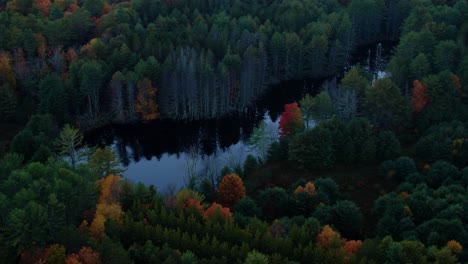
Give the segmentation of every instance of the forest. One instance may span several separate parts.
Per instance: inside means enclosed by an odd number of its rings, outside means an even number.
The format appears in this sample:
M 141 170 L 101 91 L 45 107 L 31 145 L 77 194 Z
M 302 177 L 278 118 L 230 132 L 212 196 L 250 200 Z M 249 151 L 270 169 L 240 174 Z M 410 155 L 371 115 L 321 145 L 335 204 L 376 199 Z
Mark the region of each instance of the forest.
M 467 263 L 468 257 L 468 0 L 249 0 L 0 0 L 0 219 L 0 256 L 3 263 L 273 263 Z M 166 189 L 125 179 L 119 155 L 110 147 L 84 146 L 84 132 L 109 124 L 149 123 L 158 120 L 192 121 L 242 115 L 274 84 L 292 80 L 321 80 L 336 76 L 336 85 L 324 85 L 321 90 L 307 92 L 300 101 L 285 104 L 279 120 L 279 138 L 270 138 L 263 122 L 255 128 L 249 144 L 258 151 L 236 166 L 228 166 L 180 189 Z M 374 63 L 384 75 L 379 77 L 365 65 L 351 65 L 360 46 L 388 43 L 394 46 L 387 64 Z

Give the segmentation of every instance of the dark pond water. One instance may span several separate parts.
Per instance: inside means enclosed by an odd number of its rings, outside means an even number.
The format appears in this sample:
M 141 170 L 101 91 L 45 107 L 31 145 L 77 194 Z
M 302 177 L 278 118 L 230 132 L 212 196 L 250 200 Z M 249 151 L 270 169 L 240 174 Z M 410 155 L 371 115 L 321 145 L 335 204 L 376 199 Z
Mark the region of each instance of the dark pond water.
M 250 148 L 247 143 L 255 127 L 264 119 L 270 132 L 274 135 L 277 128 L 279 117 L 283 109 L 284 104 L 294 102 L 301 98 L 304 90 L 304 85 L 310 89 L 316 90 L 320 87 L 321 81 L 289 81 L 269 88 L 269 91 L 250 108 L 240 115 L 224 117 L 220 119 L 181 123 L 168 120 L 159 120 L 145 124 L 119 125 L 110 125 L 87 133 L 85 140 L 88 145 L 104 146 L 109 145 L 118 153 L 123 165 L 128 170 L 122 175 L 134 181 L 153 185 L 161 190 L 172 184 L 177 188 L 186 185 L 188 178 L 188 168 L 194 168 L 201 175 L 208 165 L 212 170 L 219 171 L 225 166 L 234 166 L 242 163 L 248 154 L 256 155 L 255 151 Z
M 219 173 L 223 167 L 242 164 L 248 154 L 258 155 L 247 144 L 254 128 L 264 119 L 270 132 L 277 135 L 278 120 L 285 104 L 299 101 L 305 93 L 317 93 L 324 81 L 333 83 L 334 78 L 318 80 L 311 80 L 289 81 L 270 87 L 260 99 L 256 101 L 254 105 L 239 115 L 223 117 L 219 119 L 184 123 L 167 120 L 159 120 L 145 124 L 119 125 L 111 125 L 88 132 L 85 136 L 86 144 L 93 146 L 111 146 L 118 153 L 123 165 L 127 169 L 123 176 L 133 181 L 155 186 L 159 191 L 171 186 L 177 188 L 182 187 L 188 183 L 189 174 L 195 171 L 199 179 L 210 173 Z M 375 64 L 376 45 L 362 48 L 351 64 L 370 65 L 371 70 L 382 75 L 379 71 L 379 66 Z M 385 44 L 381 54 L 389 54 L 390 46 Z M 371 55 L 369 59 L 368 49 Z

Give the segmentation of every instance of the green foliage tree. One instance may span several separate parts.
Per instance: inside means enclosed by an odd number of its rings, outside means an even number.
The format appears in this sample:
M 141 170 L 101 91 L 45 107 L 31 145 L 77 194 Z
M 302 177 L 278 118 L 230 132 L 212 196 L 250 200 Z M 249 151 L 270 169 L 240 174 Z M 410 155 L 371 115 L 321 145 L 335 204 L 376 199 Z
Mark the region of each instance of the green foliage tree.
M 449 163 L 445 161 L 438 161 L 432 165 L 430 170 L 427 176 L 427 182 L 430 187 L 435 188 L 440 187 L 449 177 L 453 177 L 459 173 L 458 169 L 456 167 Z
M 7 85 L 1 85 L 0 88 L 0 121 L 9 122 L 9 121 L 13 121 L 16 111 L 17 105 L 17 100 L 15 95 L 12 89 Z
M 396 129 L 406 126 L 409 112 L 409 101 L 402 96 L 400 90 L 394 82 L 387 78 L 385 79 L 381 79 L 376 81 L 373 86 L 366 91 L 366 95 L 364 105 L 366 116 L 375 124 L 381 127 Z
M 42 112 L 51 114 L 58 119 L 57 120 L 61 122 L 65 121 L 68 112 L 67 105 L 67 95 L 63 84 L 61 79 L 58 74 L 52 73 L 47 76 L 40 82 L 39 87 L 40 101 L 39 108 Z
M 250 252 L 249 253 L 246 258 L 244 263 L 247 264 L 268 264 L 269 262 L 269 260 L 267 256 L 255 250 Z
M 327 168 L 331 167 L 335 164 L 334 151 L 332 145 L 332 139 L 328 130 L 320 126 L 313 129 L 305 131 L 305 132 L 294 137 L 289 145 L 289 151 L 288 153 L 289 161 L 296 166 L 299 170 L 303 170 L 307 171 L 318 168 Z
M 310 95 L 307 95 L 300 101 L 301 109 L 305 108 L 307 112 L 304 112 L 304 118 L 308 128 L 308 124 L 311 118 L 316 121 L 321 121 L 329 119 L 333 115 L 335 111 L 332 101 L 328 92 L 327 91 L 323 91 L 317 95 L 311 98 Z
M 99 148 L 94 151 L 89 160 L 88 164 L 91 170 L 99 177 L 104 177 L 111 174 L 119 175 L 126 170 L 121 168 L 119 159 L 109 146 L 107 146 L 103 149 Z
M 274 131 L 269 130 L 265 121 L 261 121 L 257 127 L 255 127 L 251 136 L 248 143 L 251 150 L 255 150 L 258 154 L 261 160 L 265 160 L 267 156 L 268 150 L 272 142 L 273 142 L 277 139 L 275 139 Z
M 341 81 L 340 80 L 339 88 L 344 90 L 355 91 L 359 97 L 364 97 L 367 90 L 369 86 L 369 82 L 365 76 L 361 71 L 359 68 L 352 68 L 348 73 L 347 72 Z
M 412 158 L 406 157 L 399 157 L 395 162 L 395 174 L 398 179 L 403 180 L 411 174 L 416 172 L 416 165 Z
M 394 159 L 401 155 L 401 146 L 399 141 L 395 134 L 391 131 L 383 131 L 378 134 L 376 141 L 376 156 L 379 161 L 383 161 L 391 159 Z
M 59 136 L 57 144 L 59 149 L 59 153 L 66 155 L 70 157 L 70 161 L 73 167 L 74 167 L 79 160 L 78 149 L 81 145 L 83 140 L 83 136 L 81 132 L 77 129 L 70 126 L 70 125 L 66 124 L 63 128 Z

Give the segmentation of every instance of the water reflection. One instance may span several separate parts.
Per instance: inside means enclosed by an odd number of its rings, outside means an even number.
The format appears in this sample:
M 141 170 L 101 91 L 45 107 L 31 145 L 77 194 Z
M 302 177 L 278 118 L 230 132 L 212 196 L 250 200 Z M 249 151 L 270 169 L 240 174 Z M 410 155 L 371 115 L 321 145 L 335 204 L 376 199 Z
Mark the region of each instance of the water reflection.
M 283 108 L 284 104 L 294 102 L 300 99 L 305 90 L 317 90 L 322 81 L 318 81 L 296 81 L 286 82 L 273 87 L 250 108 L 235 116 L 230 116 L 215 120 L 200 121 L 183 123 L 165 120 L 158 120 L 148 124 L 114 125 L 104 127 L 87 133 L 85 140 L 88 145 L 103 146 L 112 146 L 119 156 L 123 164 L 127 169 L 123 176 L 135 181 L 153 185 L 159 189 L 164 189 L 167 185 L 183 186 L 187 181 L 187 175 L 191 173 L 189 167 L 195 167 L 196 173 L 200 175 L 212 174 L 220 171 L 225 166 L 241 165 L 248 154 L 255 154 L 246 143 L 250 137 L 254 128 L 264 119 L 270 131 L 277 129 L 278 120 Z M 189 155 L 190 149 L 196 147 L 197 156 Z
M 148 124 L 114 125 L 95 130 L 86 134 L 85 140 L 88 145 L 95 146 L 112 146 L 119 156 L 124 166 L 128 168 L 123 176 L 137 182 L 142 182 L 148 185 L 152 185 L 161 190 L 170 185 L 177 187 L 183 186 L 187 181 L 186 177 L 195 166 L 196 174 L 204 175 L 217 174 L 224 166 L 242 163 L 247 155 L 253 153 L 246 144 L 254 128 L 261 120 L 265 120 L 273 130 L 277 125 L 278 119 L 283 109 L 284 104 L 299 101 L 305 93 L 316 94 L 325 81 L 332 86 L 336 85 L 336 77 L 323 80 L 304 80 L 284 82 L 274 86 L 261 98 L 243 112 L 235 116 L 230 116 L 218 119 L 183 123 L 164 120 L 159 120 Z M 350 65 L 360 65 L 377 77 L 381 77 L 383 69 L 391 49 L 391 43 L 380 47 L 375 45 L 362 47 L 354 57 Z M 192 146 L 196 147 L 197 156 L 188 154 Z

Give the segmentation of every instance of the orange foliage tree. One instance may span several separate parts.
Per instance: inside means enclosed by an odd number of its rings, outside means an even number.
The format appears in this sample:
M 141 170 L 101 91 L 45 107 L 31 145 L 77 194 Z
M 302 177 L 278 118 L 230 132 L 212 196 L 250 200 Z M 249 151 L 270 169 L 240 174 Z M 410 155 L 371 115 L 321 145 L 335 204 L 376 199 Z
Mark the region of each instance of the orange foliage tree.
M 232 213 L 231 213 L 229 208 L 223 206 L 215 202 L 205 211 L 204 216 L 204 218 L 210 220 L 219 220 L 228 221 L 232 222 L 233 220 Z
M 101 237 L 105 230 L 105 223 L 108 218 L 118 223 L 122 223 L 123 210 L 122 212 L 121 206 L 118 202 L 120 189 L 120 182 L 121 178 L 117 176 L 111 174 L 98 182 L 100 189 L 101 194 L 99 198 L 99 201 L 96 207 L 96 212 L 92 221 L 89 227 L 89 230 L 92 236 L 99 238 Z
M 98 185 L 100 188 L 100 192 L 99 203 L 114 203 L 118 201 L 119 197 L 121 178 L 120 176 L 113 175 L 111 174 L 106 177 L 99 180 Z
M 305 186 L 306 187 L 300 186 L 299 186 L 295 189 L 294 193 L 297 194 L 303 192 L 305 192 L 312 196 L 315 195 L 316 195 L 316 190 L 315 185 L 311 182 L 307 182 Z
M 323 248 L 327 248 L 334 239 L 340 239 L 340 235 L 332 229 L 329 225 L 325 225 L 322 230 L 317 236 L 317 244 L 321 247 Z
M 82 247 L 77 254 L 74 253 L 69 256 L 68 257 L 65 262 L 67 264 L 100 264 L 101 262 L 99 253 L 95 252 L 92 248 L 88 247 Z
M 345 255 L 349 257 L 350 255 L 355 254 L 357 253 L 362 245 L 362 241 L 360 240 L 349 240 L 351 241 L 346 241 L 344 244 L 344 251 Z
M 0 56 L 0 86 L 4 84 L 7 84 L 14 88 L 16 87 L 16 81 L 15 74 L 12 69 L 11 64 L 11 60 L 10 56 L 6 53 L 1 51 Z
M 461 253 L 463 249 L 462 245 L 457 241 L 455 240 L 450 240 L 449 242 L 448 240 L 447 246 L 452 252 L 453 253 L 457 255 Z
M 73 48 L 69 48 L 66 53 L 66 59 L 69 65 L 74 61 L 78 59 L 78 54 L 77 56 L 76 52 Z
M 417 113 L 421 112 L 427 104 L 431 101 L 429 97 L 427 95 L 427 86 L 423 83 L 416 79 L 413 83 L 413 87 L 412 94 L 411 103 L 413 111 Z
M 138 91 L 136 99 L 136 111 L 140 114 L 142 119 L 145 121 L 153 120 L 158 118 L 159 114 L 157 110 L 157 106 L 155 98 L 156 92 L 156 88 L 153 87 L 149 79 L 145 78 L 137 83 Z
M 218 199 L 221 204 L 230 208 L 236 204 L 240 200 L 246 196 L 246 190 L 242 180 L 239 175 L 232 173 L 234 174 L 229 174 L 224 176 L 220 183 L 217 191 Z
M 302 112 L 297 103 L 293 103 L 291 104 L 287 104 L 284 106 L 284 110 L 282 114 L 279 122 L 280 136 L 282 137 L 286 137 L 303 128 L 304 126 L 304 122 L 302 118 Z
M 40 33 L 34 33 L 36 40 L 38 44 L 37 49 L 38 54 L 40 59 L 45 60 L 46 56 L 47 46 L 46 42 L 46 38 Z

